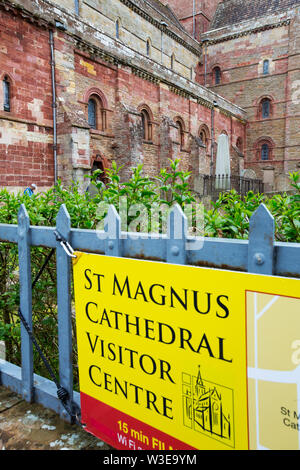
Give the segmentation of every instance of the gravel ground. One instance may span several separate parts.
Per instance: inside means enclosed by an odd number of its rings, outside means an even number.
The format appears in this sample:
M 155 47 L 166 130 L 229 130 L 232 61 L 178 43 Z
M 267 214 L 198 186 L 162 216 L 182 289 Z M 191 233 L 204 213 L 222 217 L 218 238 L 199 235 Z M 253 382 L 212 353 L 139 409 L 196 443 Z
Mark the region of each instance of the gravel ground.
M 0 386 L 0 450 L 91 450 L 95 451 L 112 450 L 109 446 L 100 440 L 89 434 L 79 427 L 71 425 L 61 420 L 57 414 L 37 404 L 28 404 L 19 396 L 2 386 Z

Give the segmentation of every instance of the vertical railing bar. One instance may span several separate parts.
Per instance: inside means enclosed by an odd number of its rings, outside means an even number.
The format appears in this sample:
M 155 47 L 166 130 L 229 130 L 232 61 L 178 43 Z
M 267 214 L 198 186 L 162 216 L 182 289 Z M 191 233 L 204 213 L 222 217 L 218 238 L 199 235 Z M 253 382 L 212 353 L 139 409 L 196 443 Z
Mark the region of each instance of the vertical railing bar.
M 116 209 L 113 205 L 110 205 L 104 224 L 104 230 L 106 238 L 105 239 L 105 255 L 110 256 L 118 257 L 122 256 L 121 249 L 121 220 L 119 215 Z
M 32 292 L 31 267 L 30 244 L 30 220 L 25 206 L 22 204 L 19 210 L 18 217 L 18 243 L 19 265 L 20 300 L 20 310 L 30 329 L 32 329 Z M 30 338 L 23 324 L 21 322 L 21 351 L 22 373 L 22 394 L 24 399 L 28 402 L 32 402 L 34 397 L 33 396 L 34 385 L 33 376 L 33 346 Z
M 248 251 L 248 272 L 266 275 L 273 275 L 275 267 L 274 249 L 275 227 L 274 218 L 264 204 L 261 204 L 251 217 L 250 222 L 249 234 Z
M 57 284 L 57 303 L 58 325 L 59 366 L 59 376 L 60 384 L 69 394 L 70 401 L 73 397 L 73 367 L 72 354 L 73 350 L 72 343 L 72 328 L 71 295 L 71 265 L 70 258 L 59 243 L 56 250 Z M 56 221 L 56 231 L 67 241 L 69 242 L 71 226 L 70 217 L 65 205 L 61 205 Z M 64 420 L 71 420 L 64 407 L 61 405 L 61 415 Z
M 169 263 L 180 264 L 185 265 L 187 260 L 186 246 L 187 232 L 187 218 L 178 204 L 176 204 L 172 209 L 169 214 L 167 228 L 167 262 Z

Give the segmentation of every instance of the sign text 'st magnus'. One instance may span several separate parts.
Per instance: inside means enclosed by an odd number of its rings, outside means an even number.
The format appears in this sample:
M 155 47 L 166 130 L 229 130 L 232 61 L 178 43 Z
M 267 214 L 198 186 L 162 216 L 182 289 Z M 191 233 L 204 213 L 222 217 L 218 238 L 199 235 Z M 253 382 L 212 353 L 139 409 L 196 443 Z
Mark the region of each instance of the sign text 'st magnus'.
M 107 288 L 111 289 L 111 295 L 118 296 L 123 296 L 129 299 L 141 301 L 148 303 L 153 303 L 159 306 L 167 306 L 173 308 L 182 308 L 185 310 L 191 310 L 196 313 L 206 315 L 213 312 L 219 318 L 225 318 L 229 317 L 228 296 L 221 293 L 215 294 L 209 292 L 192 290 L 183 287 L 180 292 L 171 286 L 167 287 L 162 284 L 158 284 L 144 285 L 141 281 L 133 283 L 128 276 L 118 276 L 114 273 L 113 283 L 110 287 L 105 284 L 105 275 L 93 272 L 89 269 L 85 269 L 85 274 L 86 282 L 85 289 L 90 290 L 96 290 L 100 292 Z

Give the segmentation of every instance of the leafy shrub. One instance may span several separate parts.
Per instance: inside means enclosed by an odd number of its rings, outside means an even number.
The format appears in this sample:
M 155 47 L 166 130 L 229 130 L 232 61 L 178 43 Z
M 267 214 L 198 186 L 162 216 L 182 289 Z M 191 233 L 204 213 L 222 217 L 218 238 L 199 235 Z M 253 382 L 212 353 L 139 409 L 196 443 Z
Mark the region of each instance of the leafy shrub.
M 243 239 L 247 239 L 249 232 L 249 222 L 252 215 L 262 202 L 264 203 L 274 217 L 275 223 L 275 239 L 279 241 L 290 242 L 300 242 L 300 176 L 298 172 L 290 174 L 291 187 L 295 188 L 295 194 L 277 194 L 270 198 L 262 194 L 255 194 L 251 191 L 243 198 L 234 191 L 226 192 L 220 195 L 218 199 L 215 203 L 211 203 L 212 208 L 205 212 L 205 236 L 232 238 Z
M 94 229 L 105 216 L 105 212 L 98 213 L 99 203 L 113 204 L 119 212 L 120 206 L 120 198 L 127 197 L 127 223 L 131 223 L 134 218 L 130 210 L 138 204 L 142 204 L 150 216 L 147 220 L 151 220 L 151 208 L 159 205 L 170 207 L 176 201 L 183 209 L 188 205 L 195 206 L 196 201 L 189 187 L 190 173 L 179 170 L 179 160 L 171 161 L 169 168 L 162 169 L 156 178 L 150 178 L 144 175 L 142 165 L 133 169 L 131 178 L 123 183 L 120 177 L 121 168 L 114 163 L 106 175 L 107 182 L 105 186 L 99 179 L 99 171 L 94 173 L 91 179 L 94 194 L 80 192 L 77 183 L 66 189 L 60 182 L 56 187 L 30 197 L 21 193 L 13 194 L 4 189 L 0 191 L 0 223 L 17 224 L 17 218 L 20 205 L 24 203 L 30 217 L 31 225 L 48 226 L 55 226 L 58 212 L 62 204 L 66 204 L 73 228 Z M 210 237 L 221 237 L 247 239 L 249 231 L 249 221 L 253 213 L 263 201 L 274 216 L 276 227 L 276 239 L 281 241 L 300 242 L 300 173 L 294 173 L 290 176 L 295 195 L 282 194 L 267 198 L 262 194 L 255 194 L 250 191 L 244 199 L 234 191 L 226 192 L 204 212 L 204 235 Z M 0 243 L 0 340 L 5 340 L 7 360 L 20 366 L 20 322 L 17 313 L 19 302 L 18 256 L 16 244 Z M 34 331 L 45 354 L 57 371 L 58 367 L 56 284 L 56 265 L 54 256 L 33 291 L 33 317 Z M 38 272 L 50 250 L 42 247 L 31 247 L 32 277 Z M 35 372 L 47 378 L 48 372 L 34 350 Z M 75 383 L 78 382 L 76 366 L 74 372 Z M 162 230 L 163 220 L 157 229 Z M 73 352 L 76 356 L 76 344 Z M 146 229 L 140 225 L 139 230 Z M 146 228 L 151 229 L 149 222 Z

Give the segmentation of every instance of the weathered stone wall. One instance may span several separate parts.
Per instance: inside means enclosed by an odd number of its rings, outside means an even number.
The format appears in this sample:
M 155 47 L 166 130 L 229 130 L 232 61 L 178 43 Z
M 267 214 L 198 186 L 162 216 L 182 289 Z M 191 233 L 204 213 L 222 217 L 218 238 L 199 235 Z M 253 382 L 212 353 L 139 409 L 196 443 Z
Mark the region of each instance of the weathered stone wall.
M 103 1 L 91 0 L 86 0 L 80 3 L 79 12 L 79 19 L 93 26 L 96 31 L 100 31 L 109 37 L 116 39 L 119 43 L 125 45 L 139 54 L 147 56 L 147 41 L 149 41 L 149 55 L 151 59 L 164 66 L 170 68 L 172 54 L 174 57 L 174 70 L 187 78 L 191 77 L 192 70 L 197 64 L 200 52 L 199 45 L 183 30 L 178 27 L 176 19 L 169 15 L 167 17 L 159 2 L 130 1 L 108 0 Z M 74 14 L 75 1 L 67 0 L 53 1 L 62 9 Z M 166 23 L 167 27 L 159 28 L 160 22 Z M 116 26 L 118 20 L 118 38 Z
M 88 185 L 84 176 L 91 171 L 94 161 L 100 161 L 108 167 L 113 159 L 123 166 L 123 178 L 127 177 L 132 166 L 142 163 L 146 172 L 153 176 L 168 163 L 168 158 L 180 158 L 182 168 L 196 175 L 210 170 L 212 134 L 216 142 L 220 133 L 224 131 L 229 135 L 231 144 L 245 134 L 246 113 L 241 108 L 189 79 L 182 73 L 162 65 L 122 42 L 100 32 L 100 23 L 95 26 L 80 17 L 73 16 L 60 6 L 52 7 L 50 2 L 22 0 L 17 3 L 24 5 L 22 10 L 11 7 L 8 12 L 0 11 L 5 17 L 6 30 L 1 37 L 8 37 L 7 44 L 3 40 L 0 57 L 3 73 L 11 74 L 17 85 L 12 87 L 14 112 L 3 114 L 2 126 L 5 131 L 0 138 L 8 141 L 3 145 L 0 139 L 0 162 L 4 170 L 3 185 L 12 187 L 26 185 L 28 177 L 40 186 L 51 186 L 53 182 L 53 132 L 51 76 L 49 29 L 53 29 L 57 109 L 57 153 L 58 175 L 66 184 L 75 179 L 79 180 L 83 190 Z M 88 123 L 88 99 L 94 95 L 102 102 L 99 111 L 106 125 L 91 129 Z M 152 135 L 144 142 L 143 137 L 141 112 L 144 108 L 148 111 Z M 19 167 L 15 177 L 11 178 L 11 166 L 7 167 L 7 160 L 13 153 L 18 156 Z M 176 46 L 186 50 L 186 61 L 191 55 L 198 59 L 191 49 L 194 41 L 187 38 L 186 46 L 176 38 Z M 207 139 L 205 146 L 198 140 L 199 132 L 205 126 Z M 5 46 L 17 50 L 12 59 L 5 50 Z M 143 27 L 154 27 L 152 23 L 144 19 Z M 65 27 L 54 27 L 56 17 Z M 233 151 L 233 171 L 238 168 Z M 179 119 L 182 124 L 182 136 L 176 123 Z M 141 20 L 141 16 L 135 12 L 136 23 Z M 133 11 L 126 7 L 132 20 Z M 212 116 L 214 111 L 214 120 L 212 130 Z M 214 102 L 218 105 L 213 112 Z M 24 30 L 28 36 L 19 33 Z M 12 130 L 13 126 L 18 126 L 17 130 Z
M 237 104 L 247 111 L 248 119 L 246 140 L 243 141 L 243 152 L 245 156 L 245 168 L 250 168 L 254 170 L 258 178 L 262 179 L 274 189 L 278 186 L 282 189 L 283 181 L 287 184 L 286 173 L 297 170 L 300 159 L 300 136 L 299 132 L 300 106 L 300 83 L 299 79 L 300 61 L 299 15 L 300 7 L 291 10 L 253 20 L 242 24 L 236 24 L 206 33 L 204 37 L 209 41 L 203 47 L 207 48 L 206 65 L 204 60 L 199 77 L 200 83 L 205 83 L 212 89 L 232 102 Z M 269 98 L 271 102 L 271 111 L 269 118 L 262 118 L 261 103 L 262 98 Z M 269 161 L 262 161 L 260 151 L 262 142 L 267 142 L 271 149 Z M 221 70 L 221 79 L 220 84 L 215 84 L 213 71 L 217 65 Z M 263 64 L 265 60 L 269 60 L 269 73 L 264 74 Z

